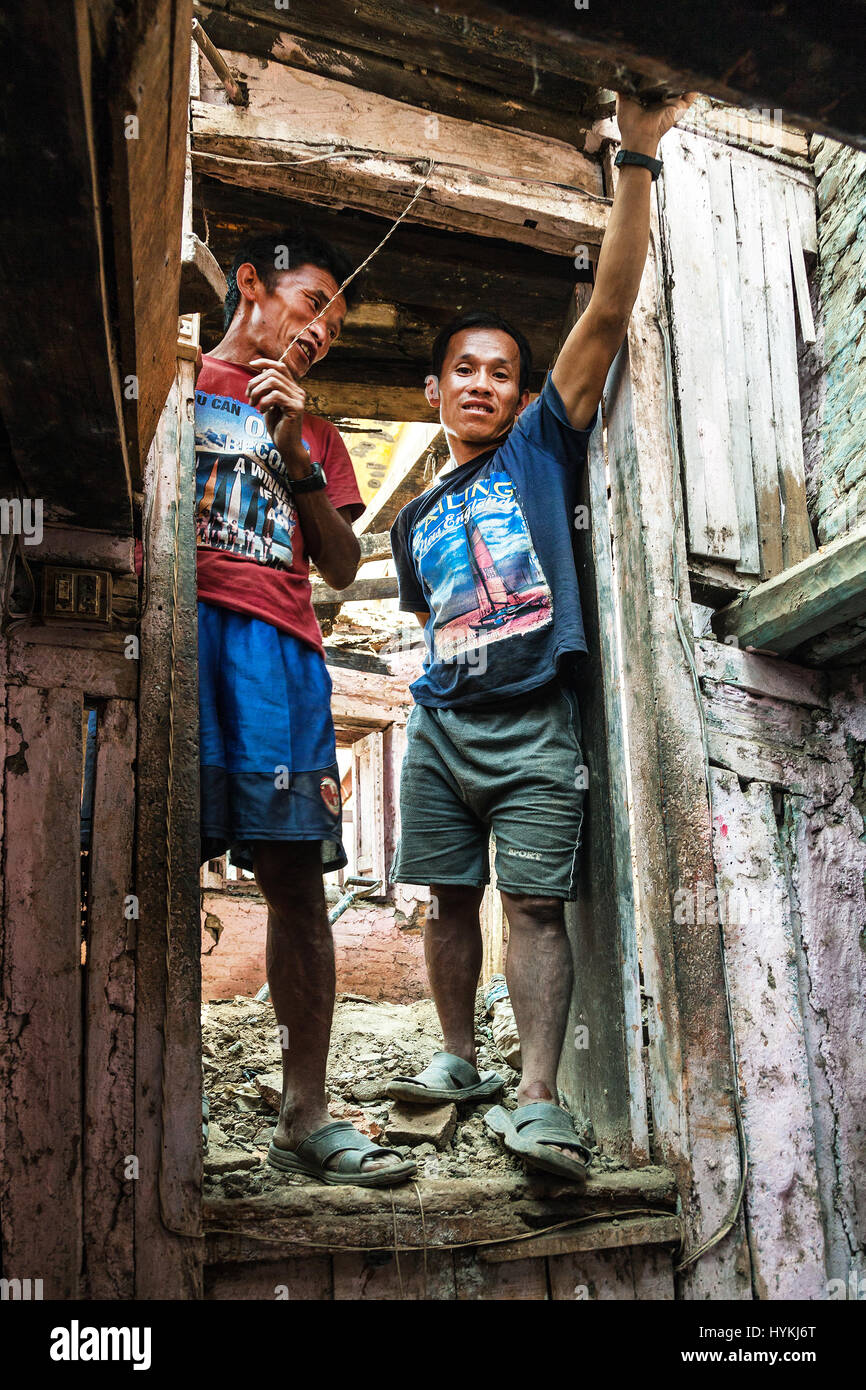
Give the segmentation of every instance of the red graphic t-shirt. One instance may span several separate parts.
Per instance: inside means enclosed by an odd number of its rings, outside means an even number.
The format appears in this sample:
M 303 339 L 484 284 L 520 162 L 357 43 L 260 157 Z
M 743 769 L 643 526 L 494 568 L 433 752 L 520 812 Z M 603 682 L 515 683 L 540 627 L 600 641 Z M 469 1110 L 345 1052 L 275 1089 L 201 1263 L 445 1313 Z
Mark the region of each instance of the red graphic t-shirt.
M 271 440 L 263 417 L 248 401 L 245 389 L 257 370 L 205 355 L 195 390 L 196 520 L 198 596 L 201 600 L 254 616 L 322 650 L 321 632 L 312 607 L 309 568 L 302 530 L 281 456 Z M 335 427 L 328 421 L 305 413 L 302 440 L 313 461 L 321 465 L 326 477 L 326 492 L 335 508 L 351 507 L 353 520 L 364 511 L 349 452 Z

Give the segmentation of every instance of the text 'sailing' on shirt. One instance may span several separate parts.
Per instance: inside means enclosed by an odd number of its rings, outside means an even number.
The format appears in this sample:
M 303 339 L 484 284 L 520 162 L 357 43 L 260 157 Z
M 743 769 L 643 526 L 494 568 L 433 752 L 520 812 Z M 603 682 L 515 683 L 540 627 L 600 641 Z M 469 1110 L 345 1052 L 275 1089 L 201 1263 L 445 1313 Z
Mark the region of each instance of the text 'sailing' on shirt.
M 553 679 L 572 655 L 587 651 L 574 560 L 574 524 L 580 478 L 592 429 L 576 430 L 569 423 L 559 394 L 549 377 L 541 394 L 519 417 L 502 446 L 450 471 L 440 482 L 402 509 L 390 532 L 403 610 L 428 612 L 424 674 L 410 687 L 417 703 L 434 706 L 482 704 L 528 691 Z
M 308 564 L 303 535 L 281 457 L 271 439 L 263 416 L 246 399 L 246 389 L 256 370 L 205 355 L 196 386 L 195 407 L 196 494 L 195 515 L 199 599 L 256 617 L 322 650 L 321 633 L 312 607 Z M 305 414 L 302 440 L 313 461 L 321 464 L 327 479 L 327 494 L 335 508 L 350 506 L 355 517 L 364 510 L 350 457 L 338 431 L 326 420 Z

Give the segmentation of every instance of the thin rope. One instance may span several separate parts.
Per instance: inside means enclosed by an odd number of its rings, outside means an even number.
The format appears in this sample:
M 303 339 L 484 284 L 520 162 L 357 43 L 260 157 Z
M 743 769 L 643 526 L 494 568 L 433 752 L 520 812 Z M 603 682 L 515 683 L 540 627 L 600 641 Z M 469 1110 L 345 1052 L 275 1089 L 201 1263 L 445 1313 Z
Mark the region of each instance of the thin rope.
M 309 328 L 323 316 L 334 302 L 381 250 L 413 207 L 430 178 L 435 167 L 435 163 L 432 158 L 429 160 L 427 173 L 419 185 L 410 201 L 374 249 L 350 274 L 342 283 L 332 297 L 314 317 L 295 335 L 278 360 L 282 362 L 291 349 Z

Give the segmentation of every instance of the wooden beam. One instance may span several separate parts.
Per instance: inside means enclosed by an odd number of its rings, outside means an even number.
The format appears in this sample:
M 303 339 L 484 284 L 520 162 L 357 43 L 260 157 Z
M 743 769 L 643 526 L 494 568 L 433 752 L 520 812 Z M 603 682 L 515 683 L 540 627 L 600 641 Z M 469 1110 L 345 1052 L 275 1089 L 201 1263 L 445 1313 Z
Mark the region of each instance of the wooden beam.
M 195 233 L 189 232 L 183 236 L 180 286 L 178 311 L 180 315 L 206 312 L 214 307 L 216 301 L 221 307 L 227 291 L 227 281 L 215 257 Z
M 422 1249 L 534 1234 L 544 1225 L 588 1215 L 617 1218 L 617 1210 L 646 1207 L 672 1209 L 676 1189 L 671 1172 L 660 1167 L 590 1173 L 585 1194 L 575 1195 L 573 1185 L 538 1176 L 422 1181 L 423 1231 L 418 1196 L 410 1183 L 385 1193 L 359 1188 L 330 1188 L 313 1192 L 306 1185 L 286 1185 L 263 1196 L 244 1199 L 206 1198 L 204 1208 L 209 1263 L 229 1259 L 245 1262 L 259 1258 L 266 1239 L 273 1253 L 341 1251 L 349 1246 L 394 1248 L 395 1236 L 400 1249 Z
M 741 646 L 758 648 L 785 655 L 834 627 L 866 613 L 866 527 L 862 527 L 831 542 L 796 565 L 754 588 L 746 595 L 715 614 L 710 622 L 718 637 L 735 637 Z
M 371 93 L 364 84 L 355 86 L 271 62 L 265 65 L 245 58 L 241 52 L 226 55 L 242 70 L 249 87 L 249 110 L 230 110 L 221 87 L 202 74 L 202 101 L 193 105 L 193 130 L 197 122 L 204 133 L 244 136 L 249 139 L 344 144 L 351 149 L 414 162 L 430 156 L 441 167 L 468 170 L 477 175 L 553 183 L 599 196 L 604 193 L 601 165 L 561 139 L 541 137 L 493 126 L 485 128 L 483 141 L 478 138 L 478 119 L 461 119 Z M 206 120 L 206 106 L 211 106 L 210 125 Z
M 270 0 L 208 0 L 207 28 L 215 42 L 266 56 L 260 49 L 270 32 L 290 27 L 293 34 L 310 38 L 318 44 L 350 45 L 365 56 L 373 55 L 414 72 L 442 74 L 472 89 L 479 86 L 502 99 L 504 113 L 509 110 L 508 102 L 527 102 L 573 116 L 586 111 L 586 124 L 610 107 L 600 90 L 612 87 L 613 65 L 571 53 L 565 62 L 555 41 L 537 40 L 529 47 L 505 25 L 475 24 L 466 11 L 456 16 L 411 0 L 331 0 L 326 9 L 315 0 L 292 0 L 290 12 L 280 13 Z M 250 30 L 258 33 L 250 48 Z
M 588 1222 L 560 1233 L 484 1247 L 478 1252 L 481 1262 L 494 1264 L 522 1259 L 546 1257 L 595 1250 L 619 1249 L 633 1246 L 680 1245 L 683 1233 L 682 1223 L 679 1217 L 671 1215 L 629 1217 Z
M 395 220 L 403 211 L 428 171 L 435 148 L 403 161 L 364 152 L 356 154 L 344 140 L 314 142 L 279 134 L 236 108 L 193 103 L 193 167 L 197 172 L 252 189 L 301 198 L 326 207 L 352 207 Z M 409 219 L 448 230 L 507 240 L 560 255 L 574 255 L 575 245 L 600 246 L 611 203 L 601 195 L 521 177 L 479 174 L 455 165 L 435 165 Z
M 264 16 L 259 22 L 212 11 L 205 22 L 223 48 L 327 77 L 403 102 L 458 118 L 517 129 L 568 141 L 578 149 L 594 142 L 589 124 L 608 109 L 597 88 L 576 81 L 566 84 L 574 98 L 565 106 L 553 111 L 527 94 L 518 95 L 515 84 L 510 92 L 498 92 L 482 84 L 478 71 L 460 80 L 412 62 L 399 62 L 397 55 L 381 56 L 353 45 L 356 35 L 351 32 L 329 42 L 268 26 Z M 286 15 L 281 22 L 291 27 L 292 15 Z M 524 87 L 528 94 L 531 82 Z
M 696 892 L 696 885 L 714 883 L 711 829 L 700 720 L 689 665 L 674 620 L 674 602 L 686 616 L 690 610 L 683 517 L 672 535 L 672 512 L 679 489 L 678 468 L 669 433 L 665 386 L 666 370 L 657 291 L 658 218 L 653 208 L 651 248 L 625 342 L 609 374 L 604 393 L 610 475 L 615 580 L 621 621 L 634 851 L 640 913 L 643 976 L 648 1005 L 650 1098 L 655 1151 L 677 1171 L 689 1251 L 722 1225 L 737 1190 L 739 1164 L 736 1124 L 730 1097 L 733 1084 L 719 934 L 715 923 L 681 926 L 675 912 L 678 892 Z M 683 1296 L 697 1298 L 751 1298 L 742 1217 L 727 1238 L 689 1267 L 682 1280 Z M 675 585 L 673 545 L 679 566 Z
M 720 7 L 711 0 L 669 0 L 662 18 L 641 0 L 620 0 L 615 7 L 592 6 L 576 11 L 570 0 L 552 0 L 541 12 L 532 0 L 415 0 L 420 7 L 456 21 L 461 15 L 472 33 L 483 27 L 497 31 L 510 45 L 557 47 L 557 67 L 594 58 L 603 72 L 605 63 L 617 64 L 617 75 L 600 84 L 643 93 L 699 90 L 735 106 L 783 109 L 787 120 L 798 118 L 808 127 L 866 148 L 866 103 L 860 63 L 861 14 L 845 0 L 830 0 L 818 10 L 806 5 L 769 10 L 762 0 L 741 0 L 736 6 Z M 803 53 L 815 55 L 807 73 L 803 67 Z
M 398 587 L 396 578 L 388 577 L 373 578 L 357 580 L 345 589 L 336 590 L 321 582 L 312 581 L 312 599 L 314 607 L 326 606 L 335 603 L 342 604 L 356 602 L 367 602 L 398 597 Z
M 141 623 L 141 640 L 135 886 L 139 909 L 136 969 L 136 1153 L 140 1163 L 140 1179 L 135 1184 L 136 1298 L 194 1298 L 200 1296 L 201 1098 L 199 855 L 199 800 L 195 541 L 193 525 L 194 488 L 193 363 L 182 360 L 149 457 L 146 489 L 152 500 L 147 561 L 152 593 L 166 595 L 165 603 L 150 602 Z M 173 595 L 176 603 L 176 633 L 172 644 Z M 179 527 L 175 553 L 175 516 Z

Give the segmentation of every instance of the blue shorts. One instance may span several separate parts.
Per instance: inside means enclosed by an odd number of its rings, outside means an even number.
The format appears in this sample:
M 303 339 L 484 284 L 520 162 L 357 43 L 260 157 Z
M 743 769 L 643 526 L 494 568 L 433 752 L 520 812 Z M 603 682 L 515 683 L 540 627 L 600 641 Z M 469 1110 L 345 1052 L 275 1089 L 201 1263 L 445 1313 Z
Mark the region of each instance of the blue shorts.
M 233 863 L 252 870 L 252 841 L 320 841 L 323 873 L 341 868 L 348 862 L 342 843 L 342 809 L 334 730 L 330 709 L 331 681 L 323 656 L 304 642 L 258 619 L 201 601 L 198 605 L 201 832 L 201 862 L 230 851 Z

